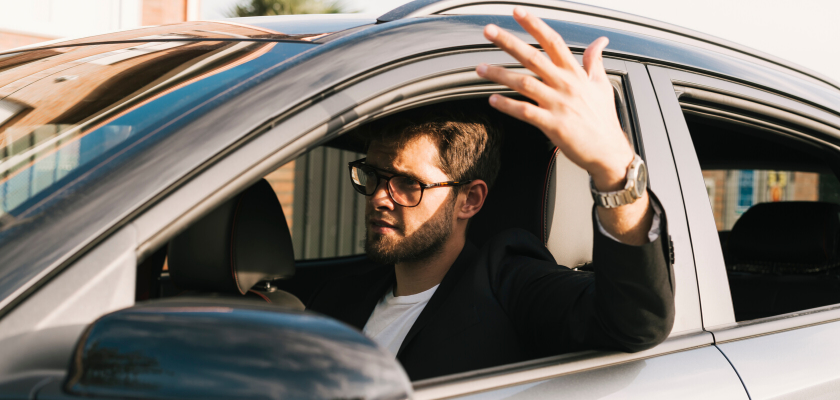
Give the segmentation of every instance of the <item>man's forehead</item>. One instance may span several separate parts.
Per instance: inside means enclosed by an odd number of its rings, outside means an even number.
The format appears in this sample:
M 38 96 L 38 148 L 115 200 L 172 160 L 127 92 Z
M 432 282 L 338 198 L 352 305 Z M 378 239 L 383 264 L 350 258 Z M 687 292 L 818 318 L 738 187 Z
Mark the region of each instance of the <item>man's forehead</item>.
M 428 137 L 422 135 L 408 140 L 375 140 L 370 143 L 367 155 L 367 163 L 378 168 L 417 177 L 423 177 L 428 176 L 430 172 L 437 171 L 441 172 L 438 166 L 438 148 Z

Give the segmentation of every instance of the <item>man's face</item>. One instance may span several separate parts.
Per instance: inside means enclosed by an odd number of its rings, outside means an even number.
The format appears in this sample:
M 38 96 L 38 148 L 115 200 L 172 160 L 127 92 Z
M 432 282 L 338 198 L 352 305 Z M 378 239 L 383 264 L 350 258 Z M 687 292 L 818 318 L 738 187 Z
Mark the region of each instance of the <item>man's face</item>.
M 452 188 L 434 188 L 425 190 L 420 204 L 415 207 L 404 207 L 397 204 L 390 198 L 383 180 L 372 196 L 367 198 L 365 213 L 367 224 L 365 249 L 370 259 L 382 263 L 393 263 L 423 260 L 439 252 L 452 233 L 454 208 L 456 197 Z M 368 150 L 366 163 L 380 169 L 414 178 L 424 183 L 440 182 L 451 180 L 437 165 L 438 150 L 435 144 L 425 136 L 418 136 L 399 148 L 393 142 L 374 141 Z

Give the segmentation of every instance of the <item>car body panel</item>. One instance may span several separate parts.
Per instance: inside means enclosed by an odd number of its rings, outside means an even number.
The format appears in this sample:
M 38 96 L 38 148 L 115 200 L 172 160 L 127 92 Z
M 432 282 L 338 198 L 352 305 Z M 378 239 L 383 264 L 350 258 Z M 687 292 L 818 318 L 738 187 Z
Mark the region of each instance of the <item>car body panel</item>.
M 677 305 L 674 325 L 672 329 L 672 335 L 702 330 L 700 299 L 696 278 L 693 251 L 685 214 L 684 201 L 681 191 L 672 189 L 679 188 L 679 180 L 675 172 L 673 159 L 661 112 L 647 70 L 643 64 L 627 61 L 626 65 L 628 70 L 628 81 L 633 98 L 640 131 L 641 151 L 649 170 L 651 190 L 656 192 L 658 197 L 668 214 L 668 229 L 674 249 L 674 270 L 677 287 L 675 299 Z
M 17 376 L 44 371 L 62 371 L 67 367 L 74 345 L 87 325 L 103 314 L 133 305 L 136 270 L 136 230 L 133 225 L 129 224 L 113 234 L 105 241 L 74 263 L 72 268 L 63 273 L 60 278 L 53 280 L 0 320 L 0 375 L 6 380 L 14 381 Z
M 717 345 L 736 369 L 752 399 L 831 397 L 840 387 L 840 365 L 836 361 L 840 349 L 835 338 L 840 331 L 839 314 L 835 305 L 772 317 L 736 323 L 728 290 L 729 285 L 719 238 L 701 174 L 701 170 L 675 90 L 674 84 L 698 87 L 747 99 L 833 126 L 840 124 L 840 119 L 821 110 L 798 103 L 786 98 L 722 80 L 681 71 L 658 67 L 649 67 L 668 129 L 685 198 L 695 251 L 697 262 L 697 276 L 700 289 L 704 327 L 715 334 Z M 837 142 L 840 137 L 826 137 Z
M 558 377 L 455 398 L 460 400 L 531 399 L 556 399 L 562 393 L 562 399 L 625 398 L 666 399 L 749 399 L 737 375 L 715 346 L 707 346 L 702 348 L 641 360 L 625 363 Z
M 720 348 L 736 369 L 753 400 L 774 399 L 833 398 L 840 392 L 840 344 L 837 339 L 840 334 L 840 322 L 832 322 L 814 326 L 719 344 Z

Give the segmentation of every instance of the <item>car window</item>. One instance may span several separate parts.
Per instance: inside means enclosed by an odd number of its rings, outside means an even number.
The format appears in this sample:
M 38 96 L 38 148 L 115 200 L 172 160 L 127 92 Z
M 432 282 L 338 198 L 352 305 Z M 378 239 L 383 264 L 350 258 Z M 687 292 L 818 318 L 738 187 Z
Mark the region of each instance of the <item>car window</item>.
M 840 240 L 840 180 L 837 175 L 838 157 L 830 148 L 795 134 L 789 134 L 752 125 L 719 120 L 689 113 L 686 119 L 701 167 L 725 262 L 736 320 L 742 321 L 773 316 L 832 304 L 840 303 L 840 277 L 837 269 Z
M 347 163 L 363 158 L 363 154 L 325 146 L 320 146 L 273 171 L 265 176 L 277 195 L 282 207 L 293 238 L 295 257 L 298 260 L 328 258 L 364 254 L 364 197 L 356 193 L 350 185 Z
M 188 113 L 203 103 L 194 99 L 230 91 L 230 84 L 265 67 L 254 58 L 278 46 L 274 44 L 250 43 L 171 41 L 182 37 L 169 35 L 166 42 L 126 43 L 72 47 L 16 53 L 0 58 L 0 217 L 0 221 L 10 221 L 15 218 L 25 219 L 36 213 L 74 182 L 79 181 L 128 152 L 151 135 L 180 127 Z M 201 77 L 201 85 L 189 85 Z M 268 62 L 276 63 L 278 59 L 269 57 Z M 249 67 L 233 68 L 250 63 Z

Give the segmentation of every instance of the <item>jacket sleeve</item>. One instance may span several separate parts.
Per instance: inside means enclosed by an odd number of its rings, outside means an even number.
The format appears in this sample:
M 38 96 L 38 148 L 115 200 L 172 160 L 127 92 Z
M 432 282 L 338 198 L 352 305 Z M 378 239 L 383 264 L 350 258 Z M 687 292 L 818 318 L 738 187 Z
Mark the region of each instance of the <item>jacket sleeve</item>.
M 531 356 L 545 356 L 586 349 L 605 348 L 633 352 L 651 348 L 666 339 L 674 322 L 674 285 L 669 238 L 664 209 L 660 221 L 660 234 L 656 241 L 640 246 L 626 245 L 606 237 L 595 227 L 593 241 L 593 272 L 576 271 L 556 264 L 554 258 L 537 238 L 523 230 L 508 231 L 493 238 L 485 245 L 482 255 L 487 263 L 490 283 L 494 294 L 512 322 Z

